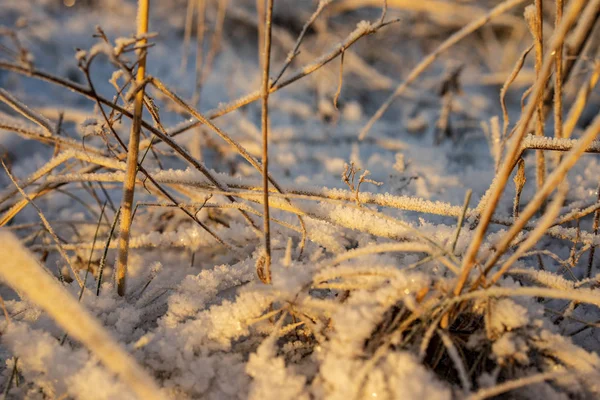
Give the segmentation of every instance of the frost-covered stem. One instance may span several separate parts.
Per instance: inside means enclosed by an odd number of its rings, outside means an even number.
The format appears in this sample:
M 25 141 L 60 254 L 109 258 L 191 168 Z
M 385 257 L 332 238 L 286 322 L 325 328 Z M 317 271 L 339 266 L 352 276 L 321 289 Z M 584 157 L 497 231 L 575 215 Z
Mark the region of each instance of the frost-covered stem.
M 555 83 L 554 106 L 554 113 L 555 135 L 556 138 L 563 138 L 563 120 L 562 116 L 563 110 L 562 98 L 563 96 L 562 92 L 563 82 L 563 65 L 562 61 L 563 53 L 563 44 L 562 42 L 555 52 Z M 564 0 L 556 0 L 556 6 L 555 29 L 558 27 L 562 19 L 564 4 Z M 560 161 L 560 153 L 558 159 Z
M 395 99 L 401 95 L 408 87 L 411 83 L 415 80 L 443 53 L 457 43 L 487 23 L 493 18 L 498 16 L 504 13 L 525 1 L 526 0 L 508 0 L 498 5 L 486 14 L 467 25 L 452 35 L 437 48 L 420 62 L 410 73 L 406 80 L 400 84 L 390 96 L 385 101 L 371 118 L 359 134 L 359 139 L 363 140 L 366 136 L 371 128 L 381 117 L 391 105 Z
M 42 308 L 72 337 L 84 344 L 104 365 L 111 372 L 119 376 L 122 381 L 141 399 L 156 400 L 162 400 L 166 399 L 156 382 L 112 336 L 95 317 L 90 314 L 60 283 L 41 266 L 34 255 L 24 248 L 16 236 L 4 230 L 0 232 L 0 253 L 11 255 L 0 259 L 0 276 L 5 283 L 18 292 L 26 296 L 28 300 Z
M 524 187 L 526 182 L 525 167 L 525 163 L 523 158 L 520 158 L 517 165 L 517 172 L 513 180 L 515 184 L 515 197 L 513 203 L 513 219 L 516 220 L 519 215 L 519 208 L 522 191 Z
M 264 219 L 264 242 L 265 250 L 264 275 L 259 275 L 264 283 L 271 283 L 271 245 L 270 228 L 269 191 L 268 161 L 268 135 L 269 125 L 268 104 L 270 80 L 269 80 L 272 26 L 273 0 L 267 0 L 265 15 L 265 26 L 264 35 L 262 87 L 262 115 L 261 119 L 262 127 L 262 172 Z
M 131 221 L 136 177 L 137 173 L 140 135 L 144 95 L 144 87 L 137 92 L 134 102 L 134 107 L 133 120 L 128 148 L 126 177 L 123 187 L 123 196 L 121 206 L 121 216 L 119 246 L 116 269 L 117 289 L 119 295 L 124 296 L 126 288 L 126 280 Z M 148 32 L 149 6 L 149 0 L 139 0 L 138 4 L 137 29 L 137 35 L 141 38 L 140 45 L 145 45 L 148 41 L 142 37 Z M 143 49 L 139 51 L 139 60 L 136 80 L 137 84 L 142 84 L 145 78 L 146 56 L 146 50 Z
M 478 225 L 463 261 L 461 275 L 454 289 L 455 296 L 461 294 L 475 263 L 476 257 L 494 212 L 515 164 L 516 159 L 519 155 L 522 141 L 537 105 L 538 101 L 543 95 L 547 80 L 549 76 L 554 59 L 547 57 L 542 67 L 541 72 L 534 85 L 531 96 L 532 101 L 528 103 L 521 117 L 504 161 L 494 182 L 493 188 L 484 208 Z M 570 7 L 555 34 L 549 50 L 550 55 L 556 49 L 579 14 L 580 10 L 586 2 L 585 0 L 573 0 Z
M 530 13 L 526 10 L 525 17 L 528 23 L 534 39 L 535 55 L 535 69 L 536 77 L 540 76 L 543 60 L 543 17 L 542 0 L 535 0 L 535 11 Z M 536 183 L 539 191 L 544 183 L 546 171 L 545 154 L 541 149 L 536 152 Z M 535 132 L 536 136 L 544 136 L 543 99 L 532 97 L 531 101 L 537 103 L 536 114 Z M 562 47 L 562 40 L 559 46 Z
M 46 136 L 51 136 L 54 130 L 49 120 L 40 114 L 36 112 L 28 107 L 23 103 L 17 99 L 4 89 L 0 88 L 0 100 L 9 106 L 14 110 L 22 115 L 26 118 L 32 121 L 40 126 L 44 131 Z

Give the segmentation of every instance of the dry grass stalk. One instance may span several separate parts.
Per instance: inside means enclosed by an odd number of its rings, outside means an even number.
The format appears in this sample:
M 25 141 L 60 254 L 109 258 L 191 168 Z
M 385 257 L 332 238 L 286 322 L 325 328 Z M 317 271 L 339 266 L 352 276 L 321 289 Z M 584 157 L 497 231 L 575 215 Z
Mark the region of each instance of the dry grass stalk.
M 270 81 L 269 75 L 270 71 L 270 62 L 272 27 L 273 0 L 267 0 L 266 7 L 264 36 L 263 59 L 262 65 L 263 69 L 262 80 L 262 114 L 261 118 L 262 130 L 262 174 L 264 215 L 263 219 L 264 223 L 264 235 L 265 257 L 263 269 L 259 276 L 264 283 L 271 284 L 271 245 L 270 222 L 269 197 L 268 154 L 269 112 L 268 104 Z
M 534 40 L 535 54 L 535 66 L 536 78 L 540 76 L 543 60 L 543 19 L 542 0 L 535 0 L 535 5 L 525 8 L 525 19 L 527 23 Z M 538 190 L 543 186 L 545 178 L 546 170 L 545 155 L 543 151 L 539 150 L 536 153 L 536 182 Z M 534 97 L 529 100 L 537 103 L 536 113 L 535 134 L 538 136 L 544 136 L 544 129 L 543 102 Z M 559 47 L 562 47 L 562 41 Z
M 132 220 L 132 207 L 134 195 L 136 177 L 138 168 L 138 160 L 140 136 L 144 96 L 144 88 L 142 87 L 135 96 L 133 120 L 128 147 L 126 178 L 123 187 L 123 196 L 121 204 L 121 217 L 119 243 L 119 249 L 117 257 L 116 274 L 117 288 L 119 296 L 124 296 L 126 289 L 126 281 L 130 231 Z M 138 4 L 137 29 L 137 35 L 141 38 L 148 32 L 149 8 L 149 0 L 139 0 Z M 136 81 L 138 85 L 142 85 L 145 79 L 146 59 L 146 50 L 139 50 L 139 60 Z M 147 39 L 141 39 L 140 44 L 143 45 L 147 43 Z
M 462 212 L 459 217 L 457 224 L 457 228 L 454 236 L 452 242 L 451 249 L 451 253 L 454 254 L 456 248 L 465 217 L 469 209 L 468 207 L 469 205 L 472 194 L 472 189 L 468 189 L 465 195 Z
M 592 44 L 594 37 L 594 31 L 597 27 L 600 20 L 600 0 L 589 0 L 570 36 L 566 39 L 564 49 L 562 82 L 564 87 L 574 73 L 576 69 L 577 64 L 581 65 L 588 45 Z M 554 87 L 546 92 L 544 99 L 544 114 L 545 118 L 550 111 L 553 95 Z
M 13 96 L 4 89 L 0 87 L 0 100 L 25 117 L 35 123 L 39 125 L 44 131 L 45 136 L 53 136 L 54 129 L 51 124 L 49 120 L 44 117 L 28 107 Z
M 0 262 L 0 276 L 2 280 L 15 290 L 26 295 L 28 299 L 42 308 L 72 337 L 80 341 L 94 353 L 107 369 L 116 374 L 142 399 L 161 400 L 165 399 L 156 383 L 149 374 L 140 367 L 135 360 L 115 340 L 97 320 L 50 275 L 39 264 L 37 260 L 19 241 L 13 234 L 7 231 L 0 231 L 0 249 L 3 254 L 11 254 L 10 258 L 3 258 Z
M 555 79 L 554 114 L 555 138 L 563 138 L 563 120 L 562 116 L 563 110 L 563 103 L 562 105 L 563 97 L 562 91 L 563 83 L 563 44 L 561 44 L 555 52 Z M 564 4 L 564 0 L 556 0 L 555 30 L 558 27 L 562 19 Z
M 525 163 L 523 158 L 520 158 L 517 165 L 517 172 L 513 178 L 515 185 L 515 197 L 513 203 L 513 219 L 517 219 L 519 215 L 519 210 L 521 194 L 526 182 L 525 167 Z
M 441 0 L 422 0 L 418 1 L 410 0 L 388 0 L 389 7 L 393 9 L 405 10 L 427 14 L 431 15 L 435 20 L 445 25 L 463 25 L 471 21 L 473 17 L 479 17 L 486 14 L 486 10 L 470 4 L 464 4 L 456 2 L 449 2 Z M 331 12 L 333 15 L 357 9 L 363 7 L 377 7 L 381 4 L 381 0 L 343 0 L 334 2 L 331 8 Z M 515 17 L 508 15 L 496 21 L 502 25 L 514 26 L 517 21 Z
M 527 105 L 522 115 L 502 165 L 492 185 L 491 192 L 487 199 L 479 222 L 470 245 L 463 259 L 461 275 L 454 289 L 455 296 L 461 294 L 473 267 L 478 252 L 501 195 L 509 178 L 520 152 L 521 143 L 539 101 L 543 94 L 551 69 L 554 59 L 547 56 L 532 91 L 532 100 Z M 578 16 L 585 2 L 584 0 L 573 0 L 554 36 L 549 50 L 550 54 L 557 49 L 567 32 Z

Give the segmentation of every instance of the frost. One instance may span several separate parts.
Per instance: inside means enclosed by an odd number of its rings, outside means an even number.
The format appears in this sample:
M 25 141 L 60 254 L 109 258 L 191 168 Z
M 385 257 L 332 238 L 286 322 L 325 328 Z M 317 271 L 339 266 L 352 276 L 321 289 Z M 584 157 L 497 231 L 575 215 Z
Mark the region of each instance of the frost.
M 87 51 L 83 50 L 78 50 L 75 55 L 75 58 L 80 62 L 84 60 L 87 56 Z
M 492 308 L 490 322 L 489 320 L 490 327 L 493 331 L 498 332 L 511 331 L 526 326 L 529 322 L 529 317 L 527 309 L 510 299 L 502 299 L 493 303 Z
M 27 381 L 34 383 L 47 397 L 56 398 L 66 394 L 80 400 L 95 399 L 112 399 L 116 396 L 125 399 L 137 399 L 126 386 L 116 380 L 114 376 L 103 368 L 82 349 L 73 350 L 66 346 L 61 346 L 57 340 L 46 333 L 37 330 L 33 330 L 20 323 L 12 323 L 3 332 L 3 343 L 9 347 L 19 358 L 19 371 L 24 374 Z
M 529 348 L 525 340 L 522 338 L 512 333 L 506 333 L 492 345 L 492 352 L 500 364 L 506 364 L 513 361 L 523 365 L 528 365 L 530 361 L 528 356 Z
M 285 366 L 285 360 L 281 357 L 276 357 L 274 347 L 276 336 L 266 340 L 260 345 L 256 353 L 250 355 L 246 368 L 247 373 L 254 378 L 250 387 L 249 399 L 263 400 L 308 400 L 310 397 L 305 388 L 305 377 L 294 374 L 290 369 Z

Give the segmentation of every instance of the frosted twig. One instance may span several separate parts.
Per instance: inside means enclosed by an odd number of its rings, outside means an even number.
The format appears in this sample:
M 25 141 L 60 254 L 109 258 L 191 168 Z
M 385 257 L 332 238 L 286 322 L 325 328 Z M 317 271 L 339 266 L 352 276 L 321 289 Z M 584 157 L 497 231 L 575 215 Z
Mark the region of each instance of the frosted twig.
M 123 194 L 120 211 L 121 209 L 119 244 L 116 267 L 116 276 L 118 295 L 125 296 L 128 259 L 128 251 L 132 218 L 132 205 L 134 197 L 135 184 L 138 167 L 138 160 L 140 136 L 144 96 L 144 88 L 142 87 L 136 94 L 134 103 L 133 120 L 128 146 L 126 177 L 123 187 Z M 147 42 L 145 36 L 148 31 L 149 9 L 149 0 L 138 0 L 137 31 L 137 35 L 143 38 L 139 41 L 144 46 Z M 136 80 L 137 85 L 141 85 L 145 82 L 146 60 L 147 50 L 140 50 L 138 53 L 138 66 Z
M 21 182 L 19 186 L 23 189 L 27 187 L 45 175 L 49 173 L 58 166 L 70 160 L 75 159 L 118 170 L 123 170 L 125 166 L 122 162 L 106 157 L 91 153 L 89 154 L 82 151 L 72 150 L 68 150 L 53 158 L 31 175 L 29 177 L 26 181 Z M 19 191 L 15 189 L 4 194 L 0 195 L 0 204 L 9 199 Z
M 64 148 L 71 148 L 101 155 L 105 154 L 103 151 L 92 146 L 85 145 L 73 139 L 62 136 L 48 136 L 45 129 L 38 127 L 31 126 L 30 124 L 25 124 L 18 120 L 0 112 L 0 130 L 11 131 L 24 138 L 30 140 L 32 139 L 45 144 L 57 146 Z
M 269 179 L 268 166 L 269 160 L 268 153 L 269 131 L 269 106 L 268 102 L 269 98 L 271 51 L 272 25 L 273 0 L 267 0 L 266 6 L 263 55 L 262 68 L 262 105 L 261 123 L 262 129 L 262 177 L 264 226 L 263 227 L 265 256 L 262 270 L 257 271 L 259 277 L 265 284 L 271 284 L 271 244 L 270 221 L 269 198 Z
M 555 53 L 555 71 L 554 104 L 554 122 L 555 132 L 554 136 L 557 138 L 563 138 L 563 95 L 562 91 L 563 83 L 563 48 L 564 46 L 561 42 Z M 556 0 L 555 30 L 559 26 L 561 21 L 564 7 L 564 0 Z M 556 160 L 560 160 L 559 156 Z
M 338 256 L 319 265 L 319 269 L 329 267 L 354 258 L 372 254 L 395 252 L 417 252 L 432 253 L 432 249 L 431 246 L 417 242 L 404 242 L 400 243 L 387 243 L 362 247 L 350 250 Z
M 31 109 L 17 99 L 4 89 L 0 87 L 0 100 L 25 117 L 40 126 L 45 132 L 46 136 L 52 136 L 54 131 L 54 130 L 50 121 L 40 114 Z
M 392 21 L 372 23 L 355 30 L 351 33 L 341 42 L 334 46 L 329 52 L 324 54 L 292 73 L 290 77 L 270 87 L 271 94 L 313 73 L 333 60 L 355 43 L 360 39 L 376 32 L 388 25 L 396 22 L 399 20 L 392 20 Z M 206 118 L 212 120 L 236 110 L 261 98 L 261 92 L 258 90 L 238 98 L 216 109 L 206 112 Z M 170 131 L 170 136 L 174 137 L 188 130 L 205 123 L 201 120 L 184 123 Z M 0 62 L 0 68 L 5 68 L 17 72 L 23 73 L 20 68 L 12 64 Z

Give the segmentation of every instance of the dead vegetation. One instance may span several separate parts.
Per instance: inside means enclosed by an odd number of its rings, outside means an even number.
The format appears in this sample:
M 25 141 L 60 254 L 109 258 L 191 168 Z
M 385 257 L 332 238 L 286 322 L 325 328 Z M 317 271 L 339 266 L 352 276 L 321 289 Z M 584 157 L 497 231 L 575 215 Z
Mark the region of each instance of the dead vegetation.
M 118 292 L 120 302 L 145 310 L 172 289 L 157 283 L 157 271 L 146 271 L 127 286 L 129 259 L 156 251 L 180 255 L 175 268 L 194 267 L 198 258 L 212 280 L 222 263 L 231 268 L 251 262 L 256 273 L 221 282 L 194 318 L 207 322 L 220 308 L 253 307 L 238 319 L 245 333 L 232 333 L 215 325 L 199 336 L 217 341 L 259 337 L 244 350 L 236 341 L 231 352 L 252 353 L 246 371 L 253 378 L 254 398 L 271 383 L 274 396 L 284 382 L 274 383 L 252 366 L 258 358 L 286 360 L 281 370 L 302 382 L 294 395 L 366 398 L 373 392 L 391 400 L 400 392 L 392 383 L 395 361 L 407 353 L 446 384 L 455 398 L 484 399 L 512 392 L 533 399 L 529 386 L 586 399 L 599 396 L 600 350 L 579 348 L 570 339 L 586 330 L 596 332 L 600 324 L 575 312 L 589 306 L 597 317 L 600 304 L 598 265 L 600 191 L 581 202 L 569 197 L 569 170 L 587 163 L 598 169 L 600 114 L 583 121 L 585 110 L 599 105 L 593 94 L 600 74 L 599 46 L 600 0 L 577 0 L 548 2 L 520 0 L 458 4 L 452 1 L 318 1 L 313 10 L 298 10 L 305 17 L 296 40 L 275 21 L 286 16 L 274 1 L 258 2 L 259 16 L 227 1 L 187 1 L 181 70 L 189 65 L 191 42 L 196 39 L 193 92 L 190 101 L 147 69 L 157 37 L 148 25 L 149 2 L 140 0 L 137 34 L 113 41 L 98 27 L 96 45 L 75 55 L 84 84 L 39 69 L 13 29 L 3 28 L 0 67 L 3 73 L 44 81 L 82 96 L 96 107 L 83 124 L 90 135 L 78 140 L 69 135 L 68 112 L 53 119 L 8 90 L 0 89 L 0 130 L 53 147 L 53 156 L 38 170 L 19 179 L 6 160 L 2 164 L 11 184 L 0 193 L 0 226 L 17 233 L 29 252 L 18 250 L 31 270 L 25 278 L 13 276 L 14 263 L 0 261 L 0 274 L 9 286 L 54 317 L 63 330 L 88 347 L 141 398 L 161 398 L 158 389 L 170 374 L 150 366 L 151 379 L 76 301 L 63 300 L 92 323 L 99 336 L 91 339 L 56 308 L 56 300 L 68 295 L 69 282 L 77 281 L 83 296 L 98 296 L 104 289 Z M 346 189 L 308 187 L 270 173 L 270 128 L 274 94 L 289 86 L 313 85 L 324 126 L 337 123 L 346 86 L 350 75 L 387 96 L 348 138 L 324 137 L 322 145 L 332 146 L 329 140 L 346 140 L 359 147 L 371 142 L 382 148 L 395 144 L 377 136 L 378 123 L 395 102 L 434 102 L 441 112 L 435 125 L 437 142 L 465 143 L 457 120 L 468 121 L 468 110 L 462 106 L 464 67 L 450 66 L 439 80 L 426 74 L 443 56 L 479 33 L 485 46 L 518 47 L 511 64 L 487 77 L 500 89 L 499 114 L 474 125 L 485 129 L 495 175 L 476 206 L 470 206 L 470 190 L 463 205 L 398 194 L 381 194 L 374 189 L 382 185 L 352 163 L 341 173 Z M 260 45 L 260 87 L 212 110 L 200 111 L 215 61 L 228 34 L 228 17 L 256 31 Z M 374 48 L 390 39 L 385 29 L 410 24 L 435 26 L 452 31 L 401 75 L 389 77 L 365 60 L 364 42 Z M 83 204 L 88 218 L 76 221 L 46 216 L 39 200 L 66 195 Z M 92 67 L 102 55 L 114 66 L 112 99 L 98 93 Z M 374 7 L 378 14 L 334 42 L 330 30 L 344 14 L 371 15 Z M 524 92 L 521 113 L 507 109 L 506 99 L 522 77 L 532 85 Z M 403 219 L 397 211 L 418 213 L 423 218 L 440 218 L 439 232 Z M 285 366 L 300 362 L 310 357 L 315 367 L 301 379 Z M 219 121 L 227 116 L 248 128 L 248 134 L 228 131 Z M 247 121 L 245 111 L 260 101 L 260 128 Z M 43 221 L 16 222 L 30 204 Z M 166 303 L 139 326 L 162 317 L 173 318 Z M 525 41 L 502 40 L 501 35 L 522 34 L 527 26 L 531 34 Z M 237 290 L 234 302 L 218 304 L 221 291 Z M 4 393 L 15 390 L 14 376 L 19 374 L 16 360 Z M 180 139 L 188 135 L 203 143 L 195 151 Z M 216 154 L 218 171 L 206 166 L 207 151 Z M 11 237 L 4 233 L 1 251 L 10 256 Z M 179 126 L 164 126 L 172 115 L 186 118 Z M 571 247 L 567 259 L 548 243 Z M 305 40 L 316 41 L 328 45 L 304 50 Z M 536 184 L 526 180 L 526 168 L 535 168 Z M 339 375 L 324 373 L 325 365 L 340 369 Z M 59 268 L 45 260 L 60 255 Z M 42 280 L 50 292 L 39 295 Z M 536 151 L 533 167 L 528 153 Z M 98 348 L 100 340 L 111 349 Z M 129 127 L 129 141 L 122 137 Z

